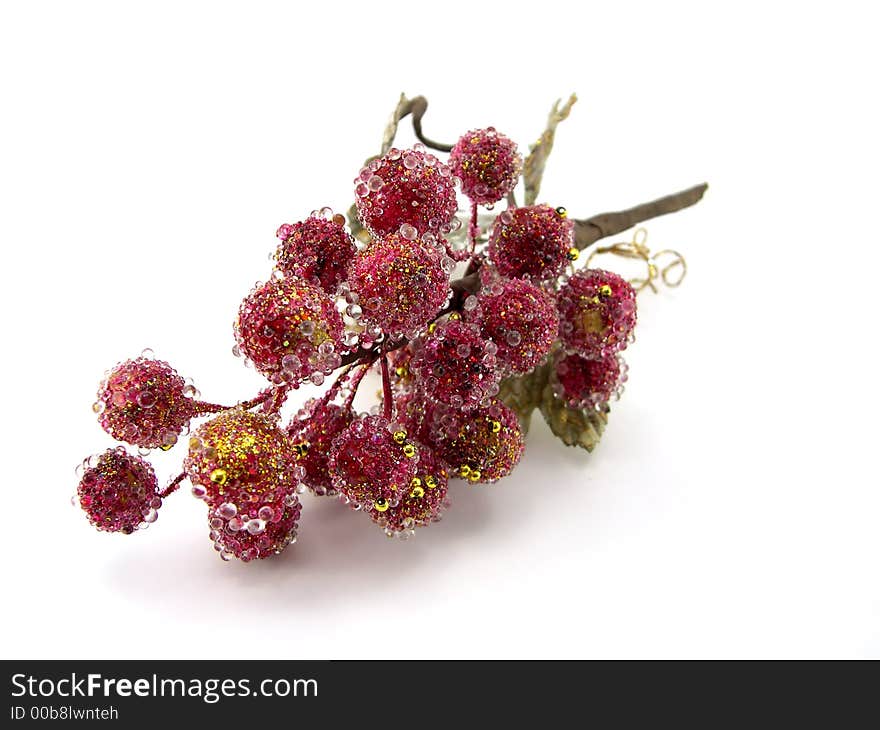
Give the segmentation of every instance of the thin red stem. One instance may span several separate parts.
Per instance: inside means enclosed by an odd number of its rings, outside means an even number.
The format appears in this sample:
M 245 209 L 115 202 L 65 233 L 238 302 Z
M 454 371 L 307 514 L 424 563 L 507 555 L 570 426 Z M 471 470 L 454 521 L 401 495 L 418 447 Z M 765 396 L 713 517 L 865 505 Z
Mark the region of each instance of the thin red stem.
M 371 367 L 373 363 L 372 359 L 363 364 L 361 368 L 351 379 L 349 386 L 350 391 L 343 406 L 349 409 L 352 405 L 359 386 L 364 377 Z
M 477 238 L 479 236 L 478 213 L 478 206 L 476 202 L 472 202 L 472 206 L 471 219 L 469 228 L 470 246 L 470 250 L 471 254 L 475 253 Z
M 186 473 L 182 472 L 175 477 L 169 484 L 166 488 L 159 493 L 159 497 L 164 499 L 178 489 L 181 483 L 186 477 Z
M 392 395 L 390 374 L 387 354 L 383 354 L 381 358 L 381 363 L 383 390 L 383 399 L 384 417 L 390 421 L 392 417 Z
M 284 389 L 286 393 L 290 386 L 285 385 L 278 388 L 274 387 L 266 388 L 253 398 L 247 401 L 241 402 L 234 406 L 229 406 L 201 401 L 196 401 L 196 415 L 201 415 L 221 412 L 236 407 L 248 410 L 263 403 L 272 397 L 277 395 L 276 391 L 280 389 Z

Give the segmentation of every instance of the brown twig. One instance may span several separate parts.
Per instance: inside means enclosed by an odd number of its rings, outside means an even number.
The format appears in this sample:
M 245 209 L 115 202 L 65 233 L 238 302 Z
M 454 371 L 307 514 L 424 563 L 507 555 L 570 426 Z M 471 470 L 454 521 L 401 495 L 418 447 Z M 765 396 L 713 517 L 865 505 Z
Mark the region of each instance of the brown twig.
M 412 116 L 412 125 L 415 135 L 426 147 L 443 152 L 450 152 L 453 146 L 435 141 L 424 135 L 422 128 L 422 119 L 428 107 L 428 100 L 423 96 L 418 96 L 408 100 L 402 93 L 400 99 L 384 135 L 381 154 L 385 154 L 390 148 L 396 135 L 399 122 L 407 116 Z
M 679 192 L 623 211 L 599 214 L 588 219 L 575 220 L 575 243 L 577 248 L 582 250 L 603 238 L 620 233 L 647 220 L 678 211 L 693 205 L 700 201 L 708 186 L 704 183 Z

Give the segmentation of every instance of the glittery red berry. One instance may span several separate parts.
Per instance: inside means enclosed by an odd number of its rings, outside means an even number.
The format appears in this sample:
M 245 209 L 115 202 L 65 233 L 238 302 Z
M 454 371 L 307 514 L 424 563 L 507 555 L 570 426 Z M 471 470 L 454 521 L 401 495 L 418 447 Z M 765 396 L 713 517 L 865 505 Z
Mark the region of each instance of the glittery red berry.
M 299 465 L 305 469 L 304 484 L 316 495 L 331 495 L 336 494 L 329 465 L 330 449 L 333 442 L 352 422 L 355 415 L 350 407 L 326 402 L 322 399 L 310 399 L 288 425 L 287 432 L 294 449 L 299 455 Z
M 565 345 L 572 350 L 586 357 L 593 357 L 624 349 L 632 337 L 637 318 L 636 305 L 636 293 L 630 284 L 617 274 L 599 269 L 587 269 L 579 272 L 572 276 L 558 292 L 557 302 L 560 318 L 559 334 Z
M 409 438 L 405 430 L 380 416 L 366 416 L 357 419 L 336 438 L 332 446 L 330 460 L 334 486 L 356 509 L 383 512 L 399 504 L 417 471 L 419 449 Z
M 423 341 L 413 357 L 410 368 L 416 378 L 417 387 L 422 389 L 426 397 L 453 407 L 467 409 L 476 407 L 480 402 L 497 394 L 500 380 L 500 372 L 497 368 L 496 353 L 498 349 L 494 342 L 485 338 L 476 326 L 464 322 L 456 315 L 446 322 L 436 325 Z
M 339 283 L 345 280 L 348 267 L 356 252 L 354 241 L 345 228 L 345 218 L 339 214 L 330 218 L 316 213 L 304 221 L 281 225 L 276 234 L 281 241 L 275 253 L 276 267 L 287 276 L 301 278 L 320 287 L 329 294 L 335 294 Z
M 332 300 L 323 290 L 302 280 L 272 278 L 268 282 L 258 285 L 242 303 L 234 329 L 240 352 L 252 361 L 256 369 L 277 383 L 288 382 L 297 383 L 307 378 L 320 385 L 325 376 L 339 365 L 344 324 Z
M 289 494 L 295 491 L 305 472 L 297 463 L 296 454 L 290 442 L 272 417 L 235 408 L 224 412 L 200 426 L 190 438 L 188 455 L 184 463 L 184 469 L 192 485 L 193 494 L 213 506 L 226 510 L 229 519 L 239 514 L 250 514 L 264 505 L 278 505 Z
M 460 477 L 474 483 L 484 483 L 493 482 L 508 475 L 518 463 L 524 449 L 524 437 L 516 413 L 496 399 L 489 406 L 469 411 L 438 411 L 433 414 L 434 437 L 432 441 L 439 456 L 445 460 Z
M 566 264 L 573 245 L 573 222 L 564 215 L 547 205 L 536 205 L 504 211 L 497 217 L 489 239 L 488 253 L 492 262 L 502 276 L 514 278 L 532 278 L 536 280 L 545 281 L 558 277 Z
M 348 283 L 351 289 L 359 298 L 363 322 L 374 325 L 389 335 L 413 334 L 434 318 L 449 296 L 449 272 L 454 262 L 444 264 L 445 260 L 437 249 L 418 240 L 410 240 L 396 233 L 389 236 L 375 239 L 364 249 L 358 253 L 350 269 Z
M 627 368 L 621 356 L 615 353 L 607 353 L 594 359 L 585 358 L 577 354 L 567 355 L 559 359 L 554 368 L 553 385 L 555 393 L 572 407 L 581 408 L 598 407 L 619 396 L 627 376 Z
M 164 447 L 168 448 L 176 442 L 179 433 L 185 429 L 196 411 L 195 402 L 189 397 L 197 392 L 168 363 L 148 357 L 141 357 L 120 363 L 108 372 L 99 387 L 97 398 L 93 408 L 103 429 L 115 439 L 146 448 Z
M 80 505 L 93 526 L 102 531 L 130 534 L 140 527 L 144 527 L 157 519 L 157 511 L 162 503 L 155 474 L 150 464 L 141 458 L 127 453 L 124 448 L 118 447 L 92 457 L 84 462 L 82 475 L 77 490 Z
M 233 556 L 244 562 L 268 557 L 279 554 L 290 544 L 296 541 L 298 523 L 301 513 L 301 505 L 295 493 L 289 493 L 283 500 L 277 503 L 254 506 L 245 512 L 232 514 L 232 509 L 226 505 L 209 509 L 209 535 L 222 559 L 230 560 Z
M 464 304 L 465 319 L 479 324 L 483 333 L 497 345 L 497 359 L 507 372 L 524 373 L 531 371 L 545 358 L 558 333 L 558 316 L 555 301 L 552 295 L 527 281 L 519 279 L 511 279 L 481 290 L 477 297 L 469 297 Z
M 443 510 L 447 505 L 448 479 L 449 475 L 445 463 L 428 447 L 419 444 L 419 461 L 416 474 L 404 490 L 404 495 L 396 506 L 391 506 L 386 511 L 372 510 L 368 514 L 390 536 L 396 535 L 407 536 L 417 527 L 423 527 L 439 520 Z
M 486 129 L 473 130 L 463 135 L 452 149 L 449 160 L 453 173 L 462 180 L 462 192 L 475 202 L 481 204 L 493 204 L 507 195 L 515 186 L 521 171 L 522 159 L 514 142 L 491 127 Z
M 355 181 L 356 204 L 359 218 L 365 227 L 376 236 L 383 236 L 399 231 L 403 225 L 412 227 L 419 236 L 431 231 L 438 235 L 450 232 L 457 207 L 457 200 L 450 168 L 434 156 L 419 149 L 403 150 L 393 148 L 383 157 L 372 161 L 362 169 Z

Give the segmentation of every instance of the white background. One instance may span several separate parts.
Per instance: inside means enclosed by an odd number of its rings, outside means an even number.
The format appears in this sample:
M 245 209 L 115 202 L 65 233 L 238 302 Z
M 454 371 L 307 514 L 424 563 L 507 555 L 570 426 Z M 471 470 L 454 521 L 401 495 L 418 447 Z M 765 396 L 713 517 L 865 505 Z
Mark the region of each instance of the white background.
M 876 28 L 867 3 L 649 3 L 444 3 L 295 3 L 4 3 L 0 15 L 0 238 L 3 249 L 3 585 L 0 637 L 3 657 L 333 658 L 338 657 L 880 657 L 880 500 L 877 475 L 876 283 L 878 278 Z M 638 342 L 628 350 L 631 379 L 594 454 L 562 447 L 536 416 L 525 457 L 514 476 L 492 487 L 452 486 L 454 505 L 444 521 L 407 542 L 389 541 L 363 517 L 333 502 L 306 497 L 299 543 L 280 558 L 249 565 L 222 563 L 211 549 L 202 505 L 184 490 L 167 501 L 155 526 L 129 538 L 95 533 L 70 502 L 78 461 L 111 445 L 89 410 L 103 370 L 149 345 L 217 402 L 249 397 L 262 380 L 231 356 L 231 322 L 241 297 L 268 271 L 276 226 L 324 205 L 344 210 L 352 198 L 351 179 L 377 145 L 399 92 L 428 95 L 427 134 L 450 142 L 469 128 L 493 124 L 526 147 L 540 132 L 552 102 L 576 90 L 581 100 L 559 131 L 541 197 L 580 216 L 621 208 L 707 180 L 712 187 L 699 207 L 648 224 L 650 245 L 684 251 L 691 271 L 682 289 L 641 297 Z M 177 473 L 180 448 L 153 459 L 162 481 Z

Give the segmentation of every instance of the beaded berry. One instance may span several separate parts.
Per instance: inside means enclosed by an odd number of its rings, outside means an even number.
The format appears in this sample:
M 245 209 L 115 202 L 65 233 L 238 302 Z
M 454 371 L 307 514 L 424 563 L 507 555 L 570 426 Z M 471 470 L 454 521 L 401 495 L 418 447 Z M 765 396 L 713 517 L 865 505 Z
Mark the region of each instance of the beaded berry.
M 270 505 L 266 504 L 250 513 L 228 515 L 233 511 L 228 506 L 222 505 L 209 511 L 209 536 L 222 559 L 230 560 L 233 556 L 244 562 L 256 559 L 261 559 L 279 554 L 290 544 L 296 541 L 298 523 L 301 513 L 301 505 L 296 495 L 290 492 L 280 503 Z
M 374 239 L 367 247 L 358 253 L 350 269 L 348 282 L 352 291 L 357 294 L 363 322 L 374 325 L 390 335 L 409 334 L 416 332 L 434 318 L 449 295 L 449 277 L 441 255 L 436 249 L 417 240 L 409 240 L 398 232 L 385 237 Z
M 589 269 L 575 273 L 558 291 L 557 302 L 560 318 L 559 334 L 562 341 L 569 349 L 586 357 L 596 357 L 607 353 L 621 351 L 627 346 L 636 323 L 636 294 L 632 286 L 619 275 L 600 269 Z
M 417 350 L 410 364 L 410 369 L 415 376 L 418 385 L 429 399 L 457 408 L 469 409 L 475 407 L 486 398 L 497 395 L 501 373 L 497 367 L 496 353 L 498 349 L 494 342 L 485 338 L 476 326 L 463 322 L 457 314 L 453 314 L 448 321 L 436 325 Z
M 276 505 L 295 490 L 305 471 L 298 466 L 296 454 L 288 438 L 278 427 L 274 417 L 235 408 L 224 412 L 200 426 L 190 438 L 188 455 L 184 463 L 184 469 L 193 486 L 193 494 L 214 507 L 228 506 L 229 519 L 239 513 L 250 513 L 264 505 Z
M 321 288 L 330 295 L 335 294 L 339 283 L 345 280 L 348 267 L 356 252 L 354 241 L 345 228 L 345 217 L 338 214 L 329 219 L 319 214 L 313 214 L 304 221 L 291 224 L 283 224 L 276 233 L 281 242 L 275 253 L 276 268 L 288 276 L 301 278 Z
M 475 203 L 487 205 L 491 205 L 505 197 L 515 186 L 521 172 L 522 158 L 517 149 L 517 145 L 506 136 L 490 128 L 471 131 L 462 136 L 453 148 L 450 155 L 450 165 L 454 174 L 462 180 L 462 192 Z
M 497 360 L 507 373 L 525 373 L 534 369 L 547 355 L 557 335 L 559 320 L 553 295 L 527 281 L 518 278 L 497 283 L 465 302 L 464 313 L 465 319 L 479 324 L 484 335 L 497 345 Z
M 372 510 L 368 514 L 389 536 L 411 534 L 414 528 L 426 526 L 440 519 L 441 513 L 447 504 L 448 479 L 449 474 L 445 463 L 428 447 L 420 445 L 418 468 L 415 475 L 404 490 L 404 495 L 396 506 L 390 506 L 386 511 Z
M 398 231 L 403 227 L 414 229 L 416 235 L 423 235 L 430 231 L 437 235 L 448 233 L 453 229 L 453 219 L 457 210 L 457 201 L 453 178 L 450 168 L 434 156 L 419 149 L 401 150 L 392 147 L 383 157 L 373 160 L 366 165 L 355 180 L 356 207 L 360 221 L 374 236 L 384 236 Z
M 342 319 L 332 300 L 324 291 L 302 280 L 272 278 L 268 282 L 258 285 L 241 304 L 234 329 L 239 351 L 252 361 L 257 370 L 269 377 L 277 384 L 285 382 L 296 383 L 308 378 L 317 384 L 323 383 L 324 375 L 338 367 L 344 326 Z
M 156 476 L 150 464 L 141 458 L 130 454 L 122 447 L 116 447 L 88 459 L 83 465 L 84 470 L 77 491 L 80 506 L 86 513 L 91 524 L 99 530 L 129 534 L 140 527 L 144 527 L 157 519 L 157 511 L 161 504 Z
M 500 401 L 495 400 L 488 406 L 469 411 L 450 411 L 438 418 L 435 414 L 433 443 L 438 453 L 455 471 L 460 477 L 473 483 L 487 483 L 496 481 L 508 475 L 518 463 L 524 448 L 524 438 L 519 421 L 515 413 Z
M 607 353 L 594 358 L 585 358 L 577 354 L 570 354 L 560 358 L 554 368 L 553 386 L 555 393 L 570 406 L 576 408 L 599 407 L 611 400 L 619 398 L 626 378 L 627 367 L 621 356 L 615 353 Z
M 379 415 L 358 418 L 334 440 L 331 450 L 330 467 L 333 473 L 334 488 L 345 497 L 354 508 L 370 511 L 384 512 L 399 504 L 417 471 L 419 449 L 408 437 L 407 432 L 399 425 Z
M 142 356 L 119 364 L 109 371 L 101 383 L 93 409 L 98 414 L 101 427 L 115 439 L 145 448 L 170 448 L 195 414 L 197 406 L 190 396 L 197 392 L 168 363 L 148 357 Z
M 287 434 L 299 459 L 298 463 L 305 469 L 304 484 L 316 495 L 331 495 L 336 494 L 329 465 L 331 444 L 354 421 L 355 415 L 350 406 L 342 406 L 327 402 L 323 399 L 310 399 L 287 427 Z
M 540 281 L 546 281 L 558 277 L 569 260 L 573 246 L 573 222 L 565 216 L 564 209 L 554 209 L 546 204 L 511 209 L 501 213 L 496 220 L 489 239 L 488 250 L 489 258 L 502 276 L 514 278 L 528 277 Z

